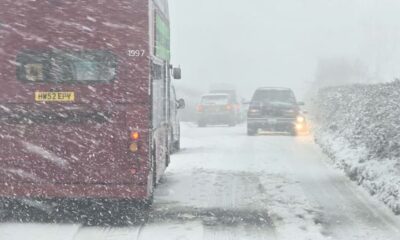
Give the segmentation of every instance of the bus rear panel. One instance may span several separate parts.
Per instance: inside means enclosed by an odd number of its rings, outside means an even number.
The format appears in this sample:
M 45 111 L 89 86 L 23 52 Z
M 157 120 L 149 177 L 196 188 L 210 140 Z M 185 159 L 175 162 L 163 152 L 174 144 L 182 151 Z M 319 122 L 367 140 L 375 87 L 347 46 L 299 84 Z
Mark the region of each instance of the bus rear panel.
M 149 195 L 152 187 L 148 177 L 150 170 L 149 164 L 151 129 L 150 67 L 149 52 L 149 2 L 142 0 L 95 1 L 71 0 L 56 1 L 2 0 L 0 4 L 0 163 L 0 197 L 25 198 L 95 198 L 146 199 Z M 134 132 L 138 133 L 139 139 L 131 139 Z M 138 148 L 132 150 L 133 142 Z

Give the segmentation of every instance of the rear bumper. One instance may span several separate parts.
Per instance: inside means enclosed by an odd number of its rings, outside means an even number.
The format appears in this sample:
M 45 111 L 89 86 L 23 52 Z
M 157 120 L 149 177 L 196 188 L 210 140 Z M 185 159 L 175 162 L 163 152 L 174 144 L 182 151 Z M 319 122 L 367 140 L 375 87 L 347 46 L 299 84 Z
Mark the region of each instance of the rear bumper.
M 248 126 L 255 129 L 272 130 L 284 131 L 288 131 L 292 130 L 296 127 L 297 121 L 296 123 L 296 118 L 248 118 Z
M 38 198 L 43 199 L 51 199 L 55 198 L 66 199 L 85 199 L 89 198 L 96 199 L 122 199 L 145 200 L 149 197 L 150 191 L 146 185 L 115 185 L 111 184 L 109 185 L 79 184 L 48 184 L 26 183 L 0 183 L 0 198 L 25 199 L 30 198 L 34 199 Z
M 229 123 L 235 120 L 235 115 L 236 114 L 227 112 L 228 113 L 206 113 L 200 114 L 198 115 L 198 119 L 200 122 L 215 123 Z

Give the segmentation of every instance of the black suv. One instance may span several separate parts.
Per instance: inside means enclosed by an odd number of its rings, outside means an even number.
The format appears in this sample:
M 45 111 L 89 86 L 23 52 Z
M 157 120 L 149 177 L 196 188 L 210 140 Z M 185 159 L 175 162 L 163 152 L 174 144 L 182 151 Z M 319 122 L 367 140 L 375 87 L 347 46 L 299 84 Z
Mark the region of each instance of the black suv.
M 256 135 L 260 129 L 261 130 L 279 132 L 287 132 L 293 135 L 297 135 L 298 133 L 306 130 L 306 124 L 305 117 L 301 115 L 300 106 L 305 104 L 303 103 L 298 103 L 292 90 L 287 88 L 258 88 L 252 98 L 248 112 L 248 124 L 247 129 L 248 135 Z

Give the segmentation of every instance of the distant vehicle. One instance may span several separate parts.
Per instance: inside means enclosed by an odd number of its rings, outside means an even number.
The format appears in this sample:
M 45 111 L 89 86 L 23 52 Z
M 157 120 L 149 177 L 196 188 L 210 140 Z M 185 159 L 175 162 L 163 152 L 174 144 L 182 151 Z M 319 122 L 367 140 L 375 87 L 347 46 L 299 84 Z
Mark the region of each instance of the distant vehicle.
M 180 145 L 181 141 L 180 140 L 181 136 L 180 127 L 180 120 L 178 114 L 178 110 L 186 108 L 185 107 L 185 103 L 184 99 L 181 99 L 177 100 L 176 92 L 175 88 L 171 83 L 170 89 L 169 120 L 170 120 L 169 127 L 170 132 L 169 137 L 169 146 L 170 152 L 171 154 L 176 152 L 180 150 Z
M 170 101 L 167 92 L 172 77 L 180 79 L 180 69 L 170 67 L 170 50 L 169 19 L 166 0 L 151 1 L 119 0 L 117 4 L 93 1 L 37 1 L 15 0 L 11 1 L 0 1 L 0 15 L 7 28 L 1 28 L 0 91 L 0 199 L 75 200 L 112 200 L 133 203 L 138 202 L 151 203 L 155 186 L 163 174 L 169 162 L 168 139 L 168 110 Z
M 228 89 L 214 89 L 210 91 L 210 93 L 215 94 L 219 94 L 217 93 L 224 94 L 228 94 L 231 99 L 231 101 L 236 102 L 237 102 L 237 97 L 236 90 Z
M 299 105 L 300 106 L 305 104 L 297 101 L 292 90 L 287 88 L 258 88 L 255 92 L 249 106 L 248 115 L 247 132 L 249 136 L 256 135 L 260 129 L 261 130 L 279 132 L 287 132 L 294 136 L 301 132 L 306 131 L 307 126 L 305 117 L 301 113 Z
M 207 94 L 202 97 L 199 105 L 197 106 L 198 122 L 199 127 L 204 127 L 208 125 L 215 125 L 226 124 L 230 126 L 235 126 L 237 122 L 237 112 L 235 104 L 229 94 Z
M 235 109 L 235 115 L 236 123 L 239 123 L 244 122 L 245 118 L 245 112 L 243 111 L 244 109 L 241 104 L 242 103 L 238 101 L 238 98 L 236 90 L 232 89 L 228 89 L 216 88 L 218 89 L 211 90 L 210 93 L 213 94 L 228 94 L 230 99 L 230 101 Z

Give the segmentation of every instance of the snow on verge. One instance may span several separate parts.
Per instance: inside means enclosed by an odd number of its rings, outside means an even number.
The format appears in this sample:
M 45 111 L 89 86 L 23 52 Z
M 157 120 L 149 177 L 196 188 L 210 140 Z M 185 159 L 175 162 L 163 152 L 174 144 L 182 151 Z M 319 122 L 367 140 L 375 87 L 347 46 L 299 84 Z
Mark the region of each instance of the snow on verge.
M 370 194 L 374 195 L 390 207 L 396 214 L 400 214 L 400 100 L 400 80 L 391 83 L 368 85 L 354 85 L 322 89 L 318 94 L 313 109 L 316 127 L 315 132 L 316 141 L 331 158 L 335 165 L 344 170 L 351 179 L 368 190 Z

